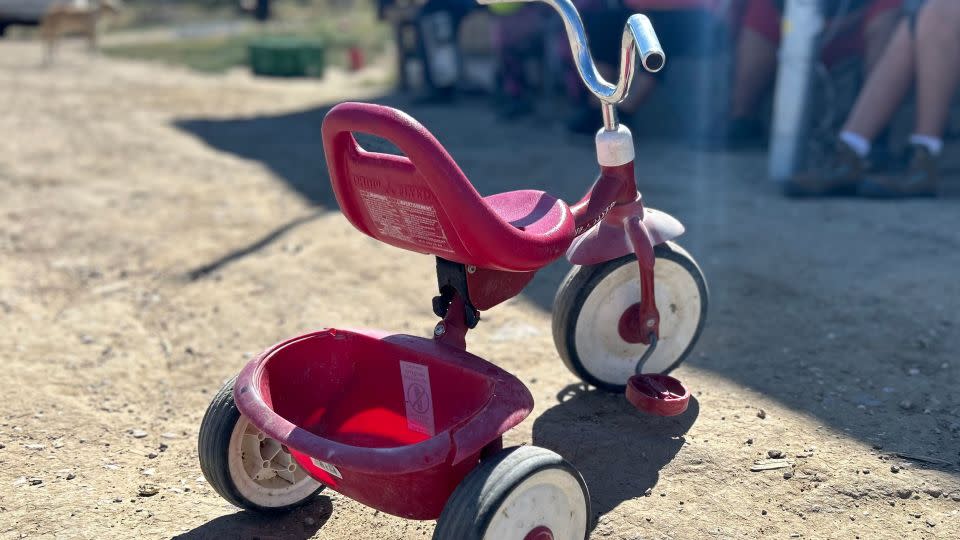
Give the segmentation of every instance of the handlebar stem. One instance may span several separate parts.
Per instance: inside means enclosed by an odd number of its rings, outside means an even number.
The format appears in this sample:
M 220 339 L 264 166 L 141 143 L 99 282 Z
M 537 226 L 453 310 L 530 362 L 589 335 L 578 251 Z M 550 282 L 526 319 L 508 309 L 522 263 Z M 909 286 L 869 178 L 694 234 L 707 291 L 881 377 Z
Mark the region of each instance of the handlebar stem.
M 601 101 L 604 121 L 604 128 L 609 131 L 616 131 L 618 124 L 614 106 L 623 101 L 629 93 L 636 69 L 636 53 L 639 53 L 642 65 L 651 73 L 661 70 L 665 62 L 665 55 L 650 21 L 646 16 L 638 14 L 633 15 L 627 20 L 623 34 L 617 84 L 612 84 L 602 77 L 591 54 L 584 26 L 579 14 L 572 0 L 518 0 L 527 2 L 538 1 L 549 5 L 561 15 L 564 24 L 576 67 L 582 80 L 590 92 Z M 482 4 L 492 4 L 513 2 L 517 0 L 477 0 Z

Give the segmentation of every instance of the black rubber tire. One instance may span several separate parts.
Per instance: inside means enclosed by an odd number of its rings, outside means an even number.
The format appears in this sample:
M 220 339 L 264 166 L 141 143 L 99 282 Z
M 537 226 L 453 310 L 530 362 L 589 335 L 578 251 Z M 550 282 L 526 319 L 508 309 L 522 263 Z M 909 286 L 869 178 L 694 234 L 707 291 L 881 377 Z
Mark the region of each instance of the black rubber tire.
M 512 491 L 529 476 L 547 469 L 559 469 L 575 477 L 583 491 L 587 519 L 584 535 L 585 540 L 589 534 L 592 517 L 589 491 L 580 473 L 569 463 L 556 453 L 546 449 L 533 446 L 522 446 L 505 449 L 485 460 L 465 478 L 448 500 L 439 519 L 432 540 L 482 540 L 491 521 Z
M 252 503 L 239 492 L 230 474 L 228 462 L 228 451 L 232 433 L 241 415 L 234 402 L 233 391 L 236 377 L 225 384 L 216 395 L 207 409 L 200 426 L 198 441 L 198 452 L 201 469 L 208 484 L 222 497 L 233 505 L 243 509 L 269 514 L 284 513 L 307 503 L 325 488 L 322 485 L 315 491 L 296 503 L 279 507 L 266 507 Z
M 632 254 L 597 265 L 574 266 L 567 275 L 558 289 L 553 306 L 552 330 L 555 344 L 562 360 L 569 370 L 583 381 L 599 389 L 614 393 L 622 393 L 625 389 L 626 381 L 620 386 L 598 379 L 589 372 L 577 352 L 575 336 L 576 324 L 582 308 L 586 300 L 595 287 L 614 271 L 627 264 L 637 264 L 635 255 Z M 709 292 L 704 275 L 694 259 L 682 248 L 671 241 L 655 246 L 655 255 L 657 259 L 669 260 L 678 264 L 691 274 L 700 292 L 701 304 L 700 319 L 693 337 L 680 356 L 663 371 L 664 374 L 671 372 L 683 362 L 697 342 L 703 330 L 709 304 Z

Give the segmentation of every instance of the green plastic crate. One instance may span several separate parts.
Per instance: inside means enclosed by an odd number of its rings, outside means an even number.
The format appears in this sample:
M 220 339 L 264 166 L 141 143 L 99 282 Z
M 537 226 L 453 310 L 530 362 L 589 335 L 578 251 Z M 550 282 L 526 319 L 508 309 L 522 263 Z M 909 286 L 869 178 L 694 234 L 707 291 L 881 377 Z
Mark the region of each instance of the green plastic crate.
M 249 61 L 253 73 L 259 76 L 286 77 L 322 77 L 325 69 L 325 45 L 319 41 L 288 37 L 261 38 L 249 44 Z

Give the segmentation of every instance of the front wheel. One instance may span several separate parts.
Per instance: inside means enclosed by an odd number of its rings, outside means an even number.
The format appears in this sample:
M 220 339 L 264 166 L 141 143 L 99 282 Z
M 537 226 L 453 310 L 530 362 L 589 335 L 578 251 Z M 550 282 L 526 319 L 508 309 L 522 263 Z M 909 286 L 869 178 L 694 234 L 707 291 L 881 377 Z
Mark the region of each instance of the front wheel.
M 635 374 L 636 364 L 649 346 L 641 343 L 630 343 L 620 336 L 619 323 L 626 310 L 640 301 L 639 267 L 635 255 L 631 254 L 605 263 L 574 267 L 562 283 L 555 298 L 553 313 L 553 336 L 558 351 L 566 366 L 582 380 L 600 389 L 612 392 L 624 392 L 628 378 Z M 702 272 L 692 257 L 678 245 L 668 242 L 655 247 L 656 262 L 654 269 L 656 302 L 660 315 L 660 334 L 657 348 L 641 369 L 643 373 L 668 373 L 682 363 L 697 341 L 704 326 L 708 304 L 708 290 Z
M 587 537 L 591 510 L 588 490 L 579 472 L 556 453 L 539 447 L 523 446 L 504 450 L 483 462 L 467 476 L 450 497 L 439 519 L 433 536 L 433 540 L 583 540 Z
M 242 415 L 235 405 L 233 394 L 235 378 L 223 386 L 209 406 L 201 423 L 198 447 L 201 470 L 208 483 L 226 500 L 237 507 L 264 513 L 284 512 L 306 503 L 323 489 L 323 485 L 308 475 L 293 459 L 287 448 L 278 441 L 267 436 Z

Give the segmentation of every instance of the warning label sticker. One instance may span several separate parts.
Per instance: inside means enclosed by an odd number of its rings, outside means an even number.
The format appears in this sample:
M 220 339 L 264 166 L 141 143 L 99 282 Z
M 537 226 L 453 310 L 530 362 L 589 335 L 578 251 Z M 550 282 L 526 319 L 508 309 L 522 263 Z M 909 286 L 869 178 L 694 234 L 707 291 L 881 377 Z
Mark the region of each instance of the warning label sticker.
M 401 376 L 404 389 L 405 404 L 408 429 L 431 436 L 435 435 L 434 413 L 428 367 L 423 365 L 405 361 L 400 361 Z
M 338 468 L 334 465 L 320 460 L 315 458 L 311 458 L 312 463 L 319 468 L 334 477 L 342 479 L 343 478 Z
M 358 190 L 370 216 L 381 235 L 416 244 L 430 250 L 452 252 L 451 248 L 437 215 L 436 209 L 431 205 L 417 203 L 363 190 Z

